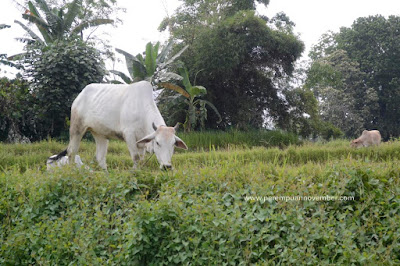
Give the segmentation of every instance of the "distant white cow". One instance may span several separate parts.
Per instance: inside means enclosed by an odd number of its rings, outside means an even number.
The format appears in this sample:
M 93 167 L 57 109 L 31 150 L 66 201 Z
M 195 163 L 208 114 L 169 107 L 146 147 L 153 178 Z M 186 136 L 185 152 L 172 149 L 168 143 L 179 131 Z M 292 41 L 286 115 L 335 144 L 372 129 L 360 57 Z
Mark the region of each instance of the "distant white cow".
M 175 134 L 177 127 L 167 127 L 153 99 L 153 89 L 151 84 L 146 81 L 142 81 L 132 84 L 91 84 L 85 87 L 73 102 L 71 109 L 70 142 L 65 152 L 71 157 L 76 155 L 82 138 L 87 130 L 91 131 L 96 143 L 96 158 L 99 164 L 103 169 L 107 169 L 106 162 L 106 156 L 108 145 L 108 139 L 113 138 L 120 139 L 126 141 L 131 156 L 134 164 L 133 167 L 136 168 L 138 160 L 143 158 L 146 143 L 153 142 L 151 146 L 158 160 L 161 169 L 171 169 L 171 160 L 175 146 L 179 148 L 187 149 L 186 144 L 178 137 Z M 62 158 L 61 153 L 53 159 L 56 160 Z
M 59 155 L 53 155 L 48 158 L 46 164 L 47 166 L 47 170 L 49 170 L 56 167 L 60 167 L 69 163 L 69 157 L 65 155 L 60 158 L 61 157 L 57 157 L 60 159 L 54 159 Z M 83 166 L 83 163 L 79 155 L 76 155 L 74 160 L 76 165 L 79 167 Z
M 350 145 L 355 148 L 366 147 L 373 145 L 379 145 L 381 141 L 381 135 L 379 131 L 378 130 L 374 130 L 368 131 L 369 130 L 365 130 L 361 133 L 363 134 L 358 138 L 352 141 Z

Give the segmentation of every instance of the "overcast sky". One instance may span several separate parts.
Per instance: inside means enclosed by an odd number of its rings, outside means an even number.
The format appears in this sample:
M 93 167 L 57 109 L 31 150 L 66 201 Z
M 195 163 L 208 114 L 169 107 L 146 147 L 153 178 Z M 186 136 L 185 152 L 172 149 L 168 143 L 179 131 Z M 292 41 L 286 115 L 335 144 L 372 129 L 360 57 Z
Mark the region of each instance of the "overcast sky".
M 386 17 L 390 15 L 400 15 L 400 0 L 338 0 L 334 1 L 322 0 L 270 0 L 270 5 L 266 8 L 258 8 L 258 12 L 270 17 L 279 12 L 285 12 L 296 25 L 295 32 L 305 44 L 307 49 L 304 55 L 306 56 L 311 46 L 317 43 L 320 36 L 327 31 L 330 30 L 337 32 L 341 26 L 350 27 L 356 18 L 366 16 L 380 14 Z M 107 35 L 102 35 L 109 39 L 112 46 L 125 50 L 133 54 L 139 53 L 143 51 L 146 43 L 150 41 L 154 42 L 160 40 L 164 40 L 167 38 L 166 33 L 159 33 L 157 30 L 158 26 L 167 13 L 171 15 L 176 8 L 180 5 L 180 1 L 176 0 L 118 0 L 118 6 L 126 8 L 126 13 L 121 13 L 120 17 L 124 23 L 116 28 L 106 27 Z M 23 21 L 21 13 L 15 6 L 12 0 L 0 0 L 0 24 L 10 24 L 12 28 L 0 30 L 0 53 L 5 53 L 9 55 L 15 54 L 22 51 L 23 45 L 13 38 L 24 36 L 24 30 L 13 22 L 16 19 Z

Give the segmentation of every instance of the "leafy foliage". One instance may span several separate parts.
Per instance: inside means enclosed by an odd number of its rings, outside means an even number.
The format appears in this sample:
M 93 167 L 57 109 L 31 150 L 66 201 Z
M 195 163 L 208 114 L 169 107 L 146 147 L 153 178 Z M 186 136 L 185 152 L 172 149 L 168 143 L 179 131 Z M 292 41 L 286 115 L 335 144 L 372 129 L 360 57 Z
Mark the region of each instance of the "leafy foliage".
M 47 45 L 63 38 L 74 35 L 80 35 L 82 31 L 88 28 L 106 24 L 110 24 L 114 21 L 109 19 L 98 18 L 91 20 L 84 20 L 77 24 L 75 23 L 81 11 L 82 0 L 74 0 L 69 5 L 65 5 L 60 8 L 50 8 L 46 0 L 35 0 L 36 6 L 30 1 L 28 3 L 28 7 L 22 17 L 29 22 L 34 24 L 38 29 L 42 36 L 42 39 L 21 22 L 16 20 L 15 23 L 19 24 L 30 35 L 32 39 L 25 39 L 21 38 L 22 41 L 31 43 L 34 42 L 39 42 Z M 39 10 L 44 14 L 42 16 Z M 65 13 L 65 9 L 69 10 Z
M 49 136 L 58 136 L 67 128 L 66 121 L 70 115 L 70 109 L 72 102 L 80 91 L 89 83 L 101 82 L 105 73 L 104 65 L 98 51 L 79 39 L 68 39 L 66 40 L 60 40 L 45 46 L 38 44 L 32 45 L 28 47 L 28 52 L 31 56 L 26 59 L 26 75 L 32 79 L 32 92 L 35 97 L 35 108 L 37 115 L 36 138 L 40 139 Z
M 391 137 L 396 137 L 400 135 L 398 118 L 400 114 L 397 106 L 400 99 L 398 78 L 400 57 L 399 34 L 398 29 L 400 25 L 400 20 L 398 16 L 391 16 L 387 19 L 382 16 L 371 16 L 357 19 L 350 28 L 342 28 L 339 33 L 328 33 L 315 48 L 313 53 L 315 60 L 310 72 L 308 83 L 318 96 L 322 91 L 326 106 L 324 112 L 327 116 L 332 117 L 332 123 L 341 128 L 348 136 L 356 134 L 363 129 L 379 129 L 384 139 Z M 328 105 L 332 106 L 327 109 Z
M 219 122 L 221 122 L 221 117 L 216 107 L 210 102 L 199 97 L 206 94 L 207 92 L 206 88 L 202 86 L 192 86 L 190 81 L 188 72 L 186 68 L 182 66 L 178 69 L 182 79 L 181 83 L 183 84 L 184 90 L 182 87 L 172 84 L 161 83 L 161 86 L 176 91 L 181 95 L 175 96 L 166 97 L 167 102 L 161 100 L 161 107 L 165 116 L 170 116 L 170 115 L 167 109 L 171 108 L 175 112 L 179 112 L 180 104 L 183 101 L 187 109 L 181 109 L 181 110 L 185 112 L 186 118 L 184 124 L 184 128 L 187 133 L 196 128 L 195 127 L 199 124 L 201 129 L 205 129 L 205 120 L 207 120 L 207 111 L 206 106 L 210 107 L 220 118 Z M 164 97 L 161 95 L 161 99 Z M 173 99 L 170 101 L 168 100 Z
M 331 123 L 337 127 L 343 130 L 347 137 L 352 137 L 360 134 L 364 130 L 366 125 L 365 121 L 373 121 L 376 110 L 376 106 L 374 102 L 377 98 L 371 95 L 365 94 L 367 90 L 362 82 L 365 78 L 365 74 L 360 71 L 358 64 L 350 59 L 345 51 L 341 50 L 337 50 L 331 54 L 314 62 L 308 73 L 307 80 L 305 86 L 313 91 L 320 102 L 319 106 L 321 117 L 323 120 Z
M 31 137 L 34 133 L 33 128 L 34 128 L 32 107 L 34 103 L 34 99 L 29 90 L 28 82 L 20 79 L 8 80 L 10 79 L 4 77 L 0 79 L 0 141 L 6 141 L 10 142 L 17 141 L 23 142 L 27 140 L 23 137 Z
M 335 139 L 340 137 L 344 134 L 338 128 L 327 122 L 321 121 L 321 120 L 318 108 L 318 102 L 314 96 L 313 92 L 305 88 L 292 89 L 284 90 L 284 94 L 289 107 L 287 121 L 285 124 L 285 130 L 296 133 L 304 138 L 312 137 L 314 139 L 318 137 L 321 137 L 326 140 Z
M 160 29 L 164 29 L 168 26 L 174 38 L 181 40 L 186 44 L 190 44 L 188 51 L 182 55 L 182 60 L 190 71 L 191 76 L 198 72 L 197 82 L 207 88 L 207 100 L 217 106 L 222 118 L 222 122 L 217 126 L 222 128 L 233 126 L 241 128 L 254 127 L 260 127 L 264 124 L 265 112 L 268 111 L 270 116 L 276 121 L 282 120 L 286 113 L 284 101 L 278 96 L 278 89 L 275 85 L 277 79 L 292 73 L 294 61 L 300 56 L 304 46 L 295 36 L 287 31 L 274 30 L 266 24 L 265 20 L 257 16 L 253 10 L 255 1 L 230 1 L 225 5 L 218 1 L 186 1 L 173 17 L 166 20 Z M 211 114 L 207 121 L 207 127 L 216 127 L 219 117 Z M 268 0 L 262 2 L 268 5 Z
M 127 52 L 117 48 L 116 51 L 125 57 L 126 64 L 130 77 L 126 76 L 122 71 L 110 70 L 110 72 L 118 76 L 127 84 L 143 80 L 146 80 L 150 82 L 154 85 L 158 84 L 162 86 L 163 82 L 166 82 L 172 79 L 177 80 L 182 79 L 182 77 L 172 72 L 168 72 L 168 69 L 175 61 L 188 47 L 185 47 L 173 56 L 171 58 L 170 54 L 173 43 L 171 40 L 166 46 L 165 45 L 159 54 L 160 43 L 158 41 L 154 46 L 150 41 L 146 46 L 146 50 L 144 56 L 141 54 L 134 56 Z M 114 84 L 119 82 L 114 80 Z

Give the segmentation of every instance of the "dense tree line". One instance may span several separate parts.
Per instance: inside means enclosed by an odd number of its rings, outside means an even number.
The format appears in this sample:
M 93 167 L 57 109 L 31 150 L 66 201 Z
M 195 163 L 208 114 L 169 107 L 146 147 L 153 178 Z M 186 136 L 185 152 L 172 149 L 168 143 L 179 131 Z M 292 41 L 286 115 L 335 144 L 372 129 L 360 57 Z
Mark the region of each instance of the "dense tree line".
M 350 137 L 359 134 L 364 129 L 379 129 L 384 139 L 400 136 L 400 110 L 399 106 L 400 98 L 400 17 L 394 16 L 387 18 L 378 15 L 357 19 L 350 28 L 343 28 L 337 33 L 329 33 L 323 36 L 319 44 L 314 47 L 311 56 L 313 61 L 307 77 L 306 86 L 311 89 L 320 101 L 321 115 L 323 119 L 330 122 L 344 131 L 346 135 Z
M 365 129 L 379 129 L 385 139 L 400 136 L 399 114 L 400 84 L 399 17 L 393 16 L 386 18 L 379 16 L 360 18 L 349 28 L 343 28 L 337 33 L 330 32 L 322 36 L 321 41 L 314 46 L 310 54 L 311 62 L 309 67 L 302 69 L 294 65 L 304 51 L 304 43 L 293 33 L 295 24 L 282 12 L 271 18 L 260 15 L 256 12 L 256 3 L 268 6 L 270 0 L 184 0 L 172 16 L 165 18 L 159 27 L 160 31 L 169 30 L 171 40 L 165 45 L 148 43 L 144 53 L 135 56 L 118 49 L 125 57 L 130 77 L 119 71 L 111 71 L 128 84 L 141 79 L 151 80 L 156 89 L 165 88 L 158 99 L 160 109 L 169 124 L 183 122 L 186 130 L 239 128 L 244 129 L 265 127 L 267 122 L 278 128 L 294 132 L 306 138 L 320 136 L 326 139 L 340 136 L 353 137 Z M 84 31 L 90 27 L 114 23 L 110 18 L 118 9 L 116 0 L 91 1 L 87 0 L 36 0 L 25 2 L 23 19 L 28 23 L 15 22 L 26 30 L 28 38 L 19 38 L 26 44 L 24 53 L 10 57 L 0 53 L 0 64 L 5 64 L 22 69 L 22 76 L 14 80 L 2 79 L 0 83 L 0 140 L 10 140 L 10 136 L 24 136 L 32 140 L 59 136 L 67 133 L 70 105 L 78 93 L 90 82 L 107 82 L 103 60 L 112 54 L 110 47 L 98 45 L 104 43 L 101 39 L 85 38 Z M 296 75 L 304 76 L 305 82 L 293 82 Z M 40 35 L 35 34 L 31 27 L 36 27 Z M 0 23 L 0 30 L 10 27 Z

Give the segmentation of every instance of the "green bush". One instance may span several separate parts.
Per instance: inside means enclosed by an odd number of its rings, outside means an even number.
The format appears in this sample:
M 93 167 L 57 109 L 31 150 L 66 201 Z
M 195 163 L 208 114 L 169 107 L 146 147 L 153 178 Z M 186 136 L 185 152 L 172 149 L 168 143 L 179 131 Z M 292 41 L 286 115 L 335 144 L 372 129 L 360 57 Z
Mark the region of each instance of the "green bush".
M 32 109 L 34 97 L 29 92 L 28 82 L 22 79 L 8 80 L 10 79 L 4 77 L 0 79 L 0 141 L 9 141 L 16 140 L 20 141 L 23 139 L 17 139 L 23 136 L 30 137 L 35 134 L 33 129 L 34 127 Z M 11 132 L 13 136 L 9 136 Z
M 70 109 L 73 101 L 82 89 L 88 84 L 101 82 L 105 73 L 104 63 L 98 51 L 89 44 L 77 38 L 68 38 L 64 40 L 58 40 L 52 43 L 45 45 L 35 43 L 27 46 L 27 53 L 30 56 L 25 59 L 26 68 L 25 75 L 31 79 L 32 94 L 35 98 L 36 126 L 36 134 L 34 140 L 43 139 L 49 136 L 58 137 L 62 132 L 68 130 L 67 122 L 70 116 Z

